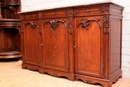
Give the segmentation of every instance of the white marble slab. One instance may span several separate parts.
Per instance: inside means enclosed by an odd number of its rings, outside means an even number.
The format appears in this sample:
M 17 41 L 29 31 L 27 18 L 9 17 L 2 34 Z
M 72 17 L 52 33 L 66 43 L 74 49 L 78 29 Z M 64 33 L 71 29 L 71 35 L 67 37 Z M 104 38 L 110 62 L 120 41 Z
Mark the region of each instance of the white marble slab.
M 30 0 L 30 2 L 27 1 L 29 0 L 21 0 L 22 7 L 22 11 L 18 13 L 22 13 L 26 12 L 24 13 L 29 12 L 36 11 L 45 10 L 59 8 L 68 7 L 72 6 L 87 5 L 93 4 L 104 3 L 111 2 L 117 4 L 119 3 L 115 3 L 121 1 L 119 0 L 38 0 L 36 3 L 36 0 Z M 42 3 L 39 3 L 40 2 Z M 23 5 L 24 4 L 26 5 Z

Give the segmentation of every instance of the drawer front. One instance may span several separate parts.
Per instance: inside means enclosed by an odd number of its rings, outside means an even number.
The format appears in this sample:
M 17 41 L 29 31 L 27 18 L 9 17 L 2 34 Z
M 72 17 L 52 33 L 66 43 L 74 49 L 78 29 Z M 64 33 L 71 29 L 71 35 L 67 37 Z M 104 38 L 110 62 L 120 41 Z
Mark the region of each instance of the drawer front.
M 92 5 L 88 6 L 90 5 L 86 6 L 79 6 L 74 8 L 74 15 L 77 16 L 83 16 L 92 15 L 90 16 L 95 15 L 105 14 L 109 13 L 109 7 L 111 7 L 107 4 L 102 4 L 98 5 Z
M 38 18 L 48 18 L 52 17 L 50 18 L 62 17 L 73 16 L 73 8 L 63 8 L 59 9 L 54 9 L 50 10 L 40 11 L 38 14 Z
M 31 13 L 33 12 L 29 13 L 24 13 L 20 15 L 20 19 L 23 20 L 36 19 L 38 18 L 38 13 L 36 12 Z

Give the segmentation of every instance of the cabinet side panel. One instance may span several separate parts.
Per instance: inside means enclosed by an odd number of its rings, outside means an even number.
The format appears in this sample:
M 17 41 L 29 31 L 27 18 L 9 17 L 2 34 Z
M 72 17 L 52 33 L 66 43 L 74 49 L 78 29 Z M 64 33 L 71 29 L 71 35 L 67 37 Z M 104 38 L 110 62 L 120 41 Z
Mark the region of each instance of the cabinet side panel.
M 121 68 L 121 46 L 120 48 L 121 44 L 121 32 L 120 19 L 111 19 L 111 24 L 110 37 L 111 41 L 110 39 L 110 74 L 112 74 Z

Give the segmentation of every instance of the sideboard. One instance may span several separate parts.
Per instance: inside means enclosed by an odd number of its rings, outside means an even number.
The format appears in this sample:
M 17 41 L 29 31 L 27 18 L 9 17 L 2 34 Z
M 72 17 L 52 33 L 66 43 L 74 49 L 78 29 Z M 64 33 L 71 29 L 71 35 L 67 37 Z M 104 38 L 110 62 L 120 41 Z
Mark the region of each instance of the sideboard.
M 121 65 L 121 59 L 122 37 L 122 13 L 123 7 L 112 3 L 99 3 L 101 4 L 96 4 L 76 6 L 67 7 L 42 10 L 30 12 L 24 12 L 20 13 L 20 17 L 22 25 L 21 32 L 22 45 L 23 53 L 23 59 L 22 68 L 26 68 L 32 70 L 37 70 L 41 73 L 47 73 L 53 76 L 62 77 L 66 77 L 71 80 L 81 80 L 87 83 L 95 84 L 100 83 L 104 87 L 110 87 L 115 82 L 122 76 Z

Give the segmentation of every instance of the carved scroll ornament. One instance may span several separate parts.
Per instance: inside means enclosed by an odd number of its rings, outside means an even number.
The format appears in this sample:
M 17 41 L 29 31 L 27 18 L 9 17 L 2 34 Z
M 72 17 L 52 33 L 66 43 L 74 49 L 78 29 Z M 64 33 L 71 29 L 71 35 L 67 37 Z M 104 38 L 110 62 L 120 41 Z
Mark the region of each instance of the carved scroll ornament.
M 29 24 L 32 30 L 33 29 L 37 27 L 37 26 L 35 22 L 34 21 L 32 22 L 27 22 L 25 23 L 26 25 Z
M 95 21 L 96 22 L 98 23 L 99 27 L 101 27 L 100 20 L 100 19 L 89 18 L 87 19 L 83 18 L 83 20 L 82 18 L 77 26 L 77 28 L 81 25 L 82 28 L 86 30 L 87 30 L 89 25 L 90 25 L 90 23 Z
M 48 24 L 49 23 L 52 30 L 55 31 L 56 29 L 59 25 L 59 23 L 65 24 L 64 25 L 66 28 L 66 21 L 62 20 L 51 20 L 47 22 L 44 24 Z

